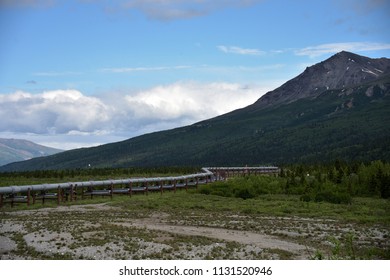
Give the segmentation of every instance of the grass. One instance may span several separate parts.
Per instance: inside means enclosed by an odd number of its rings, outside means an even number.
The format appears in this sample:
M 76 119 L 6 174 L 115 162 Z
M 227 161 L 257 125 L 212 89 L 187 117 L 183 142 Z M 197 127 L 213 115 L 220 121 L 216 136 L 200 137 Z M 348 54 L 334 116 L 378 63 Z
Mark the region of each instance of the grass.
M 368 223 L 378 223 L 390 225 L 390 201 L 385 199 L 364 197 L 356 197 L 350 205 L 326 203 L 327 202 L 306 202 L 300 201 L 300 197 L 295 195 L 263 195 L 253 199 L 244 199 L 211 195 L 205 195 L 199 194 L 192 190 L 188 193 L 184 192 L 157 194 L 149 194 L 148 196 L 138 195 L 126 199 L 116 197 L 108 204 L 133 212 L 153 211 L 157 210 L 169 213 L 176 213 L 179 208 L 181 213 L 183 214 L 190 212 L 198 211 L 208 213 L 227 213 L 229 212 L 247 215 L 268 215 L 284 217 L 295 216 L 311 218 L 332 219 L 355 222 Z
M 232 197 L 223 197 L 216 195 L 205 195 L 197 193 L 194 189 L 189 191 L 167 192 L 161 193 L 150 193 L 147 195 L 133 195 L 132 197 L 115 195 L 112 200 L 107 197 L 98 197 L 81 199 L 71 202 L 61 202 L 60 206 L 83 205 L 104 203 L 109 205 L 118 207 L 126 211 L 130 211 L 138 217 L 150 212 L 157 211 L 161 211 L 173 214 L 179 212 L 184 214 L 189 212 L 198 211 L 209 213 L 223 213 L 232 212 L 247 215 L 268 215 L 284 217 L 287 216 L 295 216 L 311 218 L 332 219 L 365 223 L 378 223 L 390 225 L 390 201 L 386 199 L 367 197 L 355 197 L 350 205 L 321 202 L 307 202 L 301 201 L 299 195 L 285 195 L 281 194 L 273 195 L 262 195 L 252 199 L 243 199 Z M 38 200 L 35 205 L 18 204 L 11 209 L 10 204 L 5 205 L 0 209 L 0 213 L 6 211 L 33 210 L 50 207 L 57 207 L 57 200 L 47 200 L 43 206 Z

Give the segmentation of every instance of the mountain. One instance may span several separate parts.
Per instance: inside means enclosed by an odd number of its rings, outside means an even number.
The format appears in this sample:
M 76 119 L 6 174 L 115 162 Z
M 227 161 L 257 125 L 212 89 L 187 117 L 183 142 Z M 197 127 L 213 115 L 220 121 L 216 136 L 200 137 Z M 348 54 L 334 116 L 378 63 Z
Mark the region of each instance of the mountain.
M 83 168 L 89 165 L 93 167 L 108 167 L 183 165 L 201 166 L 269 164 L 308 163 L 329 162 L 338 159 L 351 161 L 390 160 L 390 58 L 373 59 L 346 52 L 340 52 L 326 60 L 307 68 L 303 73 L 263 96 L 253 104 L 244 108 L 188 126 L 143 135 L 120 142 L 108 144 L 96 147 L 73 150 L 47 157 L 34 159 L 1 167 L 0 171 L 43 169 Z
M 0 138 L 0 166 L 13 162 L 31 159 L 32 158 L 46 156 L 61 152 L 62 150 L 52 148 L 36 144 L 30 141 L 19 139 L 8 139 Z
M 277 89 L 268 93 L 256 102 L 255 106 L 260 108 L 273 105 L 290 103 L 302 98 L 316 98 L 325 91 L 331 89 L 338 89 L 349 88 L 373 81 L 384 76 L 390 72 L 389 59 L 385 58 L 377 59 L 373 59 L 357 55 L 346 51 L 343 51 L 333 56 L 329 59 L 325 61 L 306 68 L 304 72 L 295 78 L 287 82 Z

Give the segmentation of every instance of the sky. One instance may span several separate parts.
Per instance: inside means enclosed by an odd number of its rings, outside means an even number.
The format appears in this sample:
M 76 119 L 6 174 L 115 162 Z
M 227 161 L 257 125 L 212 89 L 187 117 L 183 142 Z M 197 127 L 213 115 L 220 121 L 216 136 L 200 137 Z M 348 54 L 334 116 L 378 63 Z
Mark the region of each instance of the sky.
M 390 57 L 390 0 L 212 0 L 23 0 L 0 0 L 0 138 L 19 138 L 62 149 L 86 147 L 119 141 L 147 133 L 188 125 L 250 105 L 266 93 L 301 73 L 306 67 L 322 61 L 343 50 L 374 58 Z

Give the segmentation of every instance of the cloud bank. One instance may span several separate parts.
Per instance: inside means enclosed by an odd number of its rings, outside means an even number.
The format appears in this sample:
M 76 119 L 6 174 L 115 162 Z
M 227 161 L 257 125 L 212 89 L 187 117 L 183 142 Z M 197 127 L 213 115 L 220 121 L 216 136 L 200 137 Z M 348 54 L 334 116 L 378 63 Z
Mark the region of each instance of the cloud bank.
M 214 83 L 178 82 L 168 85 L 158 86 L 145 90 L 134 92 L 109 92 L 99 96 L 87 96 L 76 90 L 62 90 L 48 91 L 37 94 L 19 91 L 9 94 L 0 95 L 0 133 L 7 133 L 57 136 L 57 142 L 61 142 L 58 136 L 70 137 L 75 136 L 79 138 L 94 137 L 94 144 L 110 142 L 104 138 L 111 139 L 117 137 L 124 139 L 150 132 L 163 130 L 190 124 L 225 113 L 252 103 L 269 89 L 247 86 L 231 83 Z M 76 148 L 68 145 L 67 148 Z
M 97 98 L 85 96 L 77 90 L 57 90 L 55 91 L 50 91 L 39 94 L 34 94 L 18 91 L 12 94 L 4 95 L 0 95 L 0 120 L 1 118 L 0 131 L 8 131 L 32 133 L 40 134 L 45 133 L 60 134 L 69 133 L 73 131 L 90 132 L 100 129 L 102 123 L 108 122 L 110 118 L 110 107 Z

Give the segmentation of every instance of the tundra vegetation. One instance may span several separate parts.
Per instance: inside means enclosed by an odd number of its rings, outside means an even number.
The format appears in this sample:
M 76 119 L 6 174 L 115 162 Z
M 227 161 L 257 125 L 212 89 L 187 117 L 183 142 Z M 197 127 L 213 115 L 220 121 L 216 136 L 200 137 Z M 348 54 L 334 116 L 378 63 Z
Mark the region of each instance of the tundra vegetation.
M 112 200 L 106 197 L 66 202 L 57 207 L 55 202 L 48 201 L 43 207 L 40 203 L 32 205 L 19 204 L 12 208 L 7 203 L 0 211 L 1 224 L 0 231 L 0 259 L 390 259 L 390 164 L 379 161 L 367 163 L 348 163 L 337 161 L 331 164 L 284 166 L 278 176 L 241 175 L 186 191 L 140 194 L 131 197 L 115 195 Z M 164 176 L 188 173 L 199 169 L 179 167 L 175 168 L 91 169 L 13 173 L 0 173 L 1 185 L 9 185 L 132 177 Z

